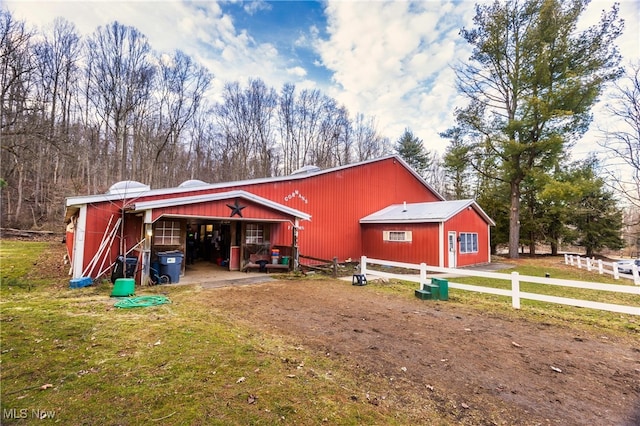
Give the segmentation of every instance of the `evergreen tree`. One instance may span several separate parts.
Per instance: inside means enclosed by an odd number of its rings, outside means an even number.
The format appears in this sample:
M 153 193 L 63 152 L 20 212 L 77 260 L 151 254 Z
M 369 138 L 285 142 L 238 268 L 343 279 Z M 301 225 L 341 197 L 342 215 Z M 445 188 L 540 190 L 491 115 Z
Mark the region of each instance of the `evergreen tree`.
M 432 159 L 430 153 L 425 148 L 422 140 L 413 135 L 410 129 L 407 128 L 397 142 L 395 149 L 398 154 L 404 160 L 421 176 L 425 179 L 427 173 L 432 165 Z
M 475 28 L 461 31 L 462 36 L 474 48 L 469 63 L 456 69 L 459 91 L 469 99 L 469 106 L 456 111 L 456 121 L 466 141 L 473 150 L 496 157 L 495 169 L 482 169 L 479 162 L 473 167 L 492 178 L 509 183 L 509 253 L 512 258 L 518 257 L 518 249 L 520 244 L 521 204 L 525 182 L 541 173 L 547 173 L 555 167 L 567 148 L 587 130 L 591 118 L 590 109 L 597 100 L 606 82 L 613 80 L 620 75 L 618 50 L 614 43 L 622 29 L 617 6 L 603 14 L 598 24 L 583 31 L 577 31 L 577 23 L 588 4 L 587 0 L 562 1 L 558 0 L 506 0 L 476 6 Z

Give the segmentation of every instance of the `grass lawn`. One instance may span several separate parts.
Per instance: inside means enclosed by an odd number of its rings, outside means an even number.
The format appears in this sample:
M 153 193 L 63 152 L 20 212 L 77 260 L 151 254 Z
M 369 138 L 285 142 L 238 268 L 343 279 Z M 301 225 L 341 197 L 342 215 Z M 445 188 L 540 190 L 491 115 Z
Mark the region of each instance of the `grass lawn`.
M 279 424 L 283 422 L 305 424 L 406 424 L 412 422 L 401 414 L 365 402 L 353 403 L 354 390 L 361 388 L 366 379 L 344 369 L 337 361 L 310 352 L 296 343 L 270 335 L 259 335 L 230 321 L 224 311 L 217 311 L 204 303 L 196 286 L 173 286 L 145 289 L 144 294 L 166 294 L 172 303 L 148 308 L 114 309 L 110 283 L 69 290 L 66 277 L 44 277 L 34 270 L 34 259 L 46 259 L 52 243 L 1 242 L 0 257 L 2 267 L 1 304 L 1 424 L 27 424 L 39 416 L 52 418 L 63 424 L 173 424 L 180 425 Z M 376 388 L 376 379 L 366 378 L 367 385 Z
M 511 297 L 449 289 L 449 303 L 469 307 L 506 316 L 518 316 L 537 321 L 593 330 L 601 329 L 614 332 L 622 336 L 640 336 L 640 316 L 616 313 L 531 300 L 521 299 L 521 308 L 518 312 L 511 307 Z M 612 276 L 607 274 L 599 275 L 596 269 L 589 271 L 572 266 L 564 265 L 563 256 L 550 257 L 524 258 L 513 261 L 499 258 L 494 261 L 507 263 L 510 267 L 496 272 L 507 275 L 514 271 L 523 276 L 543 277 L 548 273 L 552 278 L 613 284 L 634 287 L 632 280 L 626 279 L 615 280 Z M 520 281 L 520 291 L 547 295 L 640 307 L 640 299 L 639 295 L 529 283 Z M 457 277 L 448 279 L 452 282 L 511 290 L 511 281 L 476 277 Z M 397 280 L 392 280 L 382 289 L 413 297 L 412 289 L 417 288 L 417 283 Z
M 273 334 L 259 333 L 232 320 L 225 310 L 210 306 L 198 286 L 166 286 L 140 290 L 139 294 L 165 294 L 172 303 L 148 308 L 117 309 L 110 295 L 112 285 L 108 282 L 80 289 L 69 289 L 66 274 L 60 272 L 61 251 L 59 244 L 3 241 L 0 246 L 2 274 L 0 310 L 1 424 L 28 424 L 38 416 L 73 425 L 160 424 L 190 425 L 277 424 L 287 423 L 356 425 L 363 424 L 448 424 L 435 412 L 432 419 L 412 418 L 411 412 L 371 404 L 362 398 L 353 400 L 365 390 L 380 394 L 386 385 L 384 379 L 348 369 L 333 358 L 308 350 L 298 342 Z M 514 311 L 506 298 L 455 290 L 450 292 L 450 303 L 505 316 L 523 316 L 575 327 L 603 329 L 631 339 L 640 334 L 639 317 L 525 301 L 521 311 Z M 583 274 L 555 264 L 537 265 L 523 261 L 514 266 L 521 274 L 542 275 L 547 272 L 558 278 L 586 279 Z M 362 290 L 399 293 L 408 298 L 413 297 L 415 283 L 393 282 L 368 286 Z M 615 303 L 638 305 L 638 296 L 626 295 L 616 299 Z M 499 285 L 474 278 L 459 278 L 457 282 L 474 282 L 480 285 Z M 591 273 L 590 278 L 607 280 Z

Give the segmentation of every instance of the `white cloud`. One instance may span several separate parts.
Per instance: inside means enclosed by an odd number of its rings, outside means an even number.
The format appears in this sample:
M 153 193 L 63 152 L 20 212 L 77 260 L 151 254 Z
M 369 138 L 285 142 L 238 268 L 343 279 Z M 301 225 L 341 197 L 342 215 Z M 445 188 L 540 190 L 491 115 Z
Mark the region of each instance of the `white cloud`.
M 406 2 L 381 3 L 375 2 L 334 2 L 327 5 L 329 39 L 318 41 L 317 47 L 325 66 L 334 72 L 334 79 L 337 85 L 330 94 L 345 103 L 350 111 L 356 111 L 375 116 L 382 132 L 393 140 L 400 137 L 405 128 L 410 128 L 417 137 L 422 138 L 430 149 L 438 148 L 438 132 L 443 131 L 452 120 L 452 100 L 456 97 L 450 65 L 457 59 L 470 56 L 468 49 L 462 46 L 458 31 L 462 23 L 454 19 L 461 14 L 453 3 L 445 2 L 421 2 L 417 6 Z M 464 1 L 458 8 L 474 8 Z

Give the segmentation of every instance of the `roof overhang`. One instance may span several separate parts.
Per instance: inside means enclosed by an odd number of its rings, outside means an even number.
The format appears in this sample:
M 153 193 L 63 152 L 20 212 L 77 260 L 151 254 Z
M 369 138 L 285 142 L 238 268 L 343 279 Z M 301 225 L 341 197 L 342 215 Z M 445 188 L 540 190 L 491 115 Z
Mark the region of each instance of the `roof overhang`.
M 360 219 L 360 224 L 387 224 L 410 223 L 440 223 L 445 222 L 466 209 L 474 209 L 490 226 L 495 226 L 495 222 L 490 218 L 474 200 L 456 200 L 454 201 L 444 201 L 417 203 L 394 204 Z
M 141 201 L 128 203 L 125 207 L 129 212 L 141 212 L 149 210 L 186 205 L 231 199 L 240 198 L 253 202 L 257 204 L 290 216 L 303 220 L 311 220 L 311 216 L 304 212 L 289 207 L 273 201 L 242 190 L 231 191 L 209 194 L 170 198 L 148 201 Z

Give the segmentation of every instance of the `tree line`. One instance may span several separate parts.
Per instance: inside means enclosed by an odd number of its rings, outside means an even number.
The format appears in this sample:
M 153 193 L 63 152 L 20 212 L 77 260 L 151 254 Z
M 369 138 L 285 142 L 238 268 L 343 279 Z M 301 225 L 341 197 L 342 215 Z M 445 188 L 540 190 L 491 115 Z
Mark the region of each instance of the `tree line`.
M 293 84 L 286 84 L 278 91 L 258 79 L 252 79 L 244 86 L 237 82 L 225 83 L 219 103 L 207 100 L 214 75 L 183 52 L 155 52 L 144 35 L 134 28 L 115 22 L 99 27 L 86 38 L 81 37 L 73 24 L 58 17 L 47 30 L 37 32 L 27 28 L 24 22 L 15 20 L 9 11 L 0 10 L 0 107 L 2 202 L 3 223 L 14 226 L 36 227 L 61 217 L 65 196 L 99 193 L 120 180 L 137 180 L 155 187 L 174 186 L 186 180 L 196 178 L 210 183 L 289 174 L 303 166 L 311 164 L 326 168 L 379 157 L 391 150 L 389 141 L 377 132 L 374 119 L 358 114 L 352 116 L 347 109 L 317 89 L 298 90 Z
M 61 220 L 65 196 L 100 193 L 119 180 L 137 180 L 155 187 L 171 187 L 189 179 L 200 179 L 211 183 L 289 174 L 306 164 L 326 168 L 371 159 L 396 151 L 446 199 L 475 198 L 496 222 L 491 243 L 493 251 L 505 244 L 513 258 L 527 245 L 532 254 L 539 243 L 549 244 L 554 252 L 562 242 L 585 246 L 588 255 L 603 248 L 622 248 L 623 217 L 632 227 L 626 243 L 636 245 L 640 186 L 638 162 L 640 131 L 638 69 L 628 75 L 632 85 L 622 85 L 609 110 L 628 124 L 627 130 L 606 133 L 602 145 L 614 155 L 621 155 L 634 171 L 631 182 L 605 175 L 595 157 L 572 163 L 566 152 L 579 141 L 591 122 L 591 110 L 607 85 L 624 75 L 615 41 L 624 28 L 616 7 L 604 12 L 598 24 L 578 32 L 577 23 L 587 1 L 529 0 L 525 2 L 508 1 L 477 5 L 473 28 L 461 30 L 461 35 L 474 49 L 468 61 L 456 65 L 458 92 L 468 100 L 468 105 L 454 111 L 455 125 L 440 135 L 450 143 L 441 159 L 407 128 L 394 143 L 377 132 L 374 118 L 352 113 L 317 89 L 298 90 L 292 83 L 273 89 L 259 79 L 226 83 L 216 102 L 208 100 L 214 75 L 183 52 L 156 53 L 141 32 L 113 21 L 83 39 L 72 24 L 59 17 L 45 32 L 32 31 L 6 11 L 0 11 L 0 114 L 2 206 L 3 223 L 14 226 L 38 228 Z M 617 203 L 621 193 L 632 206 L 625 218 Z

